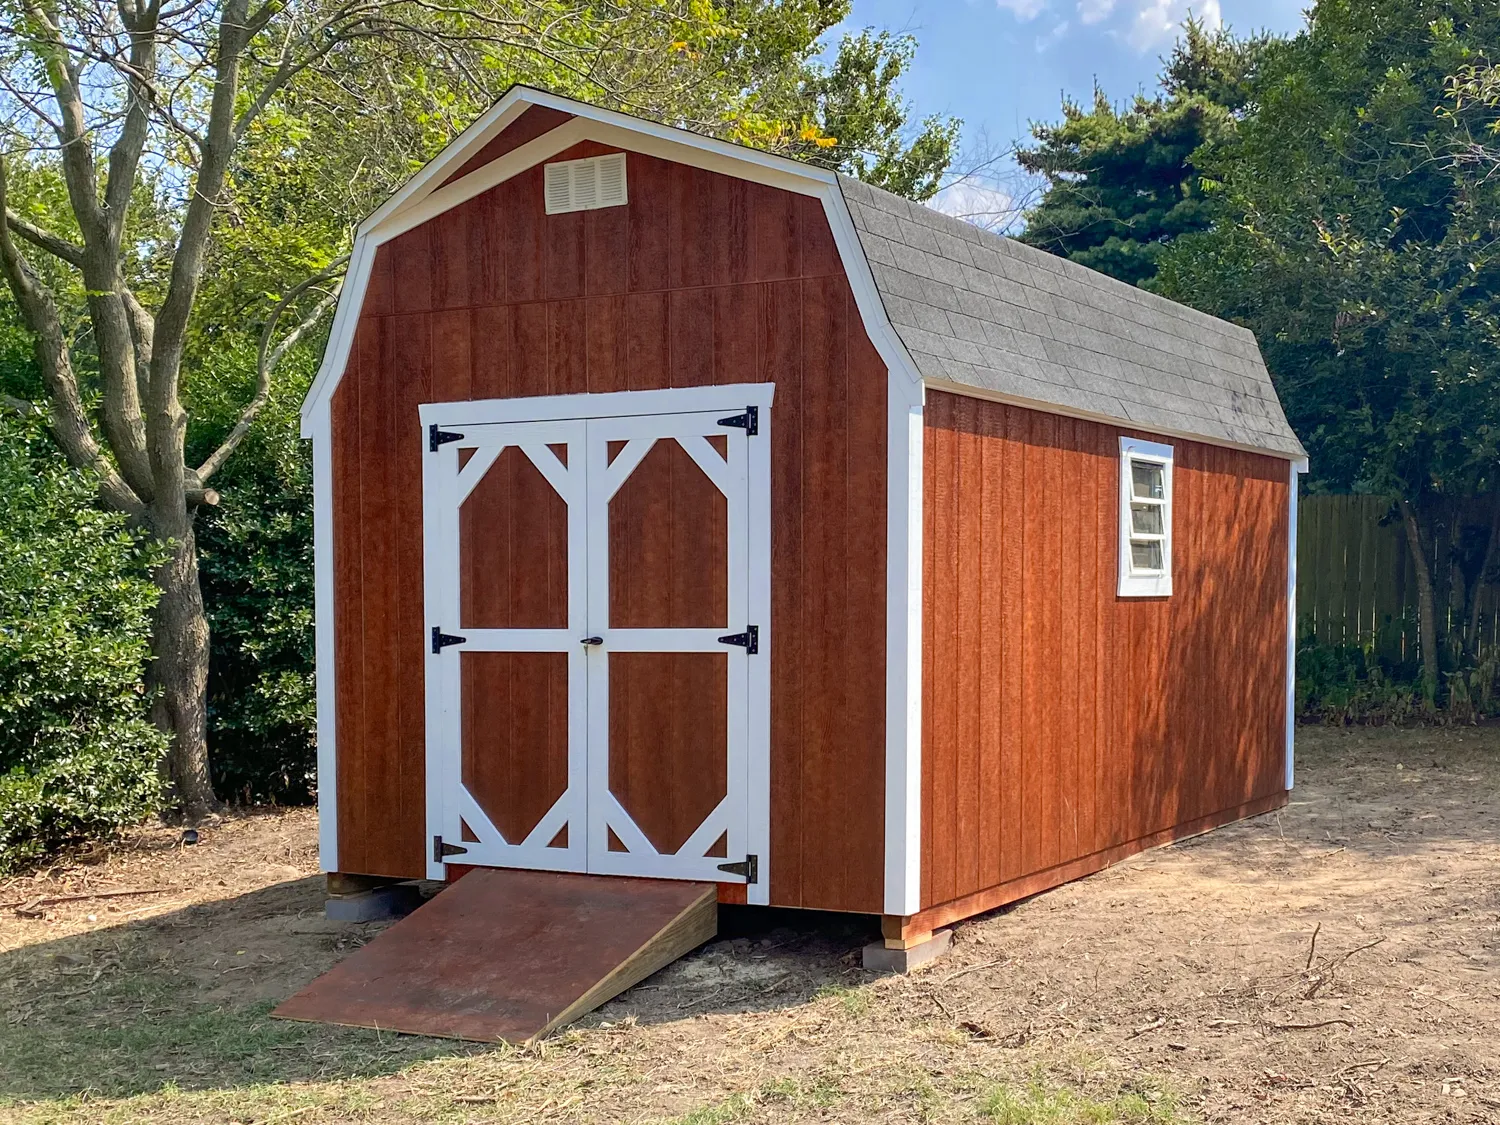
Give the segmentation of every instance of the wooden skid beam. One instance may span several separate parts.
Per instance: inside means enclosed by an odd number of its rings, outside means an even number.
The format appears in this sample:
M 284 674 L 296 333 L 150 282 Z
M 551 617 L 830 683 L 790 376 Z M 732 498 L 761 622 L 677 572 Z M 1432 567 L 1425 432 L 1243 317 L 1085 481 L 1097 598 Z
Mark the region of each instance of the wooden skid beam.
M 937 929 L 998 908 L 1094 873 L 1143 851 L 1194 836 L 1242 819 L 1259 815 L 1284 806 L 1289 798 L 1287 792 L 1277 792 L 1263 798 L 1149 835 L 925 909 L 914 916 L 883 916 L 882 927 L 886 947 L 892 949 L 911 948 Z

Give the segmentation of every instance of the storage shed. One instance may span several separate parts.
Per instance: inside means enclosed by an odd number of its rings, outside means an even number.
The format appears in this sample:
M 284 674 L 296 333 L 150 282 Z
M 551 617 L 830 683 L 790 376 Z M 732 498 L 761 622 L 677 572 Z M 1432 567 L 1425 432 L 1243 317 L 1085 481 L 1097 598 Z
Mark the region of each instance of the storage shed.
M 523 87 L 514 89 L 360 227 L 324 363 L 303 409 L 315 474 L 319 784 L 322 865 L 330 872 L 442 880 L 462 865 L 714 881 L 723 900 L 885 915 L 887 945 L 912 945 L 938 926 L 1081 876 L 1144 848 L 1281 806 L 1290 787 L 1296 475 L 1306 467 L 1250 332 L 838 174 Z

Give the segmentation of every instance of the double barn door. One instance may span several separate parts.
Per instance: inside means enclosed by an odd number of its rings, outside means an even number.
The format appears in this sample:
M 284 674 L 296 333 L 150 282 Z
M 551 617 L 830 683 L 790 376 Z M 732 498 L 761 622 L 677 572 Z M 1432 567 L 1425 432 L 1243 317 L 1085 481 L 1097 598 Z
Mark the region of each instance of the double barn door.
M 454 863 L 748 883 L 747 900 L 763 900 L 767 810 L 769 590 L 768 386 L 751 386 L 423 406 L 427 676 L 428 804 L 434 877 Z

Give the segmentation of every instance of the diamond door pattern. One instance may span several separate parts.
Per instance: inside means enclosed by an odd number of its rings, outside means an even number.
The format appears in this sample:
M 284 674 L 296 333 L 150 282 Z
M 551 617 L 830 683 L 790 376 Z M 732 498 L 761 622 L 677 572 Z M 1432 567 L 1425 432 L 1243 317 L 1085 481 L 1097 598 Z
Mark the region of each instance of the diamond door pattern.
M 424 470 L 428 629 L 462 638 L 428 657 L 429 819 L 441 841 L 429 872 L 440 877 L 444 862 L 738 882 L 718 865 L 747 855 L 751 658 L 746 648 L 723 639 L 746 631 L 750 623 L 750 460 L 745 430 L 725 429 L 719 411 L 450 426 L 459 435 L 436 442 Z M 770 527 L 763 517 L 763 550 L 768 560 Z

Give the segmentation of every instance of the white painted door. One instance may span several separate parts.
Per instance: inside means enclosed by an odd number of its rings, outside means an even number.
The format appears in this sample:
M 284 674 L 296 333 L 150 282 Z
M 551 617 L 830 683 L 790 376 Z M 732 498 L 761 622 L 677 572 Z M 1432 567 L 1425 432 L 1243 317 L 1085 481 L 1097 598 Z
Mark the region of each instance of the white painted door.
M 747 816 L 748 664 L 760 660 L 758 619 L 751 615 L 749 593 L 748 441 L 747 428 L 721 425 L 723 411 L 595 419 L 588 423 L 588 615 L 594 643 L 588 646 L 589 871 L 715 880 L 728 877 L 722 866 L 747 862 Z
M 423 406 L 426 574 L 428 786 L 432 878 L 452 862 L 746 883 L 748 902 L 766 902 L 769 823 L 769 387 L 752 387 Z M 579 416 L 507 422 L 495 418 L 566 412 L 571 405 Z
M 430 874 L 441 878 L 444 862 L 571 871 L 586 871 L 586 649 L 578 642 L 587 630 L 585 422 L 557 421 L 463 426 L 460 437 L 431 425 L 424 483 L 425 523 L 429 820 L 433 839 Z

